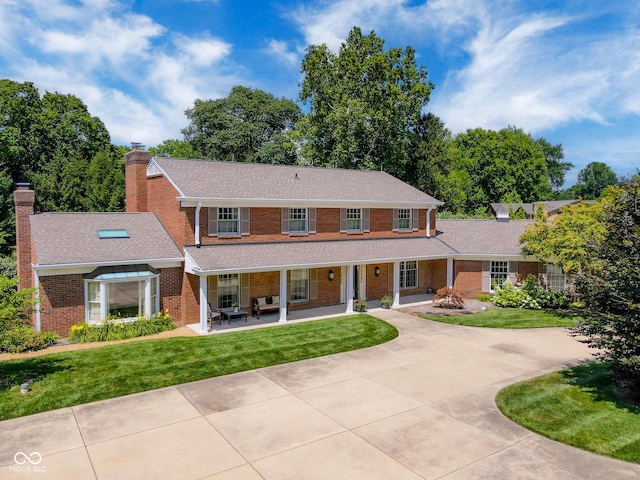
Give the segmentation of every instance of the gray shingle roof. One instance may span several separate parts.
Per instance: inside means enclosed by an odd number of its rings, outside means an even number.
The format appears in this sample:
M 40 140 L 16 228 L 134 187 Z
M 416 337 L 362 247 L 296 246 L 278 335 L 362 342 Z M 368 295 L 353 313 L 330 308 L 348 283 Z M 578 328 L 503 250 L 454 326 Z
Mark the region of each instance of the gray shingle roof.
M 166 158 L 153 158 L 150 167 L 153 171 L 156 165 L 166 174 L 182 195 L 187 198 L 218 199 L 250 199 L 305 201 L 332 201 L 350 203 L 388 202 L 422 204 L 442 203 L 432 197 L 384 172 L 262 164 Z
M 494 220 L 444 220 L 438 219 L 437 224 L 438 233 L 437 238 L 451 247 L 458 253 L 465 255 L 521 255 L 521 246 L 518 240 L 527 226 L 534 222 L 530 220 L 514 220 L 507 222 L 498 222 Z
M 154 213 L 42 213 L 29 216 L 30 220 L 35 257 L 35 263 L 40 266 L 135 262 L 147 262 L 153 260 L 181 260 L 183 255 Z M 97 231 L 101 229 L 124 229 L 129 233 L 129 238 L 98 239 Z
M 454 253 L 452 249 L 434 237 L 430 238 L 418 237 L 401 239 L 340 240 L 330 241 L 309 241 L 247 244 L 212 245 L 199 247 L 185 247 L 186 251 L 203 271 L 235 271 L 260 269 L 265 270 L 273 270 L 293 266 L 332 266 L 363 263 L 388 262 L 409 259 L 425 259 L 445 256 Z

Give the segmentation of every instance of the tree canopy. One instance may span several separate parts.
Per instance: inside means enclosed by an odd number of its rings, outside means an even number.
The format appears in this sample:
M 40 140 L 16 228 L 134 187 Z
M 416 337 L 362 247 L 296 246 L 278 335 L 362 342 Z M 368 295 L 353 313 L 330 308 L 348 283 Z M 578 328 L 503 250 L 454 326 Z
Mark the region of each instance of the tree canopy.
M 299 97 L 301 101 L 309 104 L 310 110 L 299 126 L 304 139 L 303 152 L 304 159 L 314 165 L 371 170 L 384 170 L 400 178 L 408 157 L 408 132 L 419 123 L 422 108 L 427 104 L 433 85 L 427 81 L 426 69 L 416 65 L 415 51 L 409 46 L 404 49 L 394 48 L 384 51 L 384 41 L 373 32 L 364 36 L 359 28 L 354 27 L 336 55 L 325 45 L 312 45 L 307 48 L 302 64 L 301 71 L 304 76 Z
M 608 186 L 617 185 L 619 181 L 616 175 L 608 165 L 602 162 L 591 162 L 584 167 L 578 174 L 578 182 L 574 185 L 565 191 L 565 198 L 580 198 L 593 200 L 599 197 Z
M 190 124 L 181 131 L 193 149 L 205 158 L 217 160 L 271 163 L 296 163 L 295 152 L 287 148 L 288 133 L 295 125 L 301 115 L 300 108 L 291 100 L 276 97 L 264 91 L 235 85 L 227 97 L 215 100 L 195 100 L 194 107 L 185 112 Z
M 573 332 L 585 338 L 590 347 L 598 349 L 600 358 L 611 362 L 610 366 L 623 385 L 639 399 L 640 375 L 640 178 L 637 174 L 632 179 L 613 191 L 608 207 L 604 213 L 603 224 L 607 234 L 601 238 L 594 254 L 600 259 L 598 268 L 582 272 L 577 278 L 576 286 L 579 296 L 585 303 L 585 319 Z

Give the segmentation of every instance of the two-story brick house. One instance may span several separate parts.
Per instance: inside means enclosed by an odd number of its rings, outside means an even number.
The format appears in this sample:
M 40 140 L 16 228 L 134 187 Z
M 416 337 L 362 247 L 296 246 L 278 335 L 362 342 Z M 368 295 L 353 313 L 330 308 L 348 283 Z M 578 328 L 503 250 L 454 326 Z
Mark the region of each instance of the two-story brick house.
M 199 323 L 201 333 L 207 330 L 207 307 L 220 308 L 237 304 L 249 310 L 255 298 L 274 296 L 281 298 L 279 320 L 285 323 L 288 311 L 342 304 L 346 314 L 352 312 L 354 299 L 377 299 L 390 292 L 397 307 L 402 297 L 449 285 L 459 288 L 467 297 L 488 290 L 505 279 L 543 273 L 539 263 L 521 257 L 517 239 L 528 222 L 462 221 L 436 221 L 436 210 L 443 203 L 383 172 L 161 158 L 152 158 L 147 151 L 133 150 L 125 156 L 127 213 L 93 214 L 33 214 L 33 191 L 21 187 L 15 194 L 18 241 L 18 269 L 24 286 L 37 286 L 41 296 L 34 320 L 35 327 L 67 333 L 71 325 L 83 320 L 96 322 L 110 314 L 128 317 L 151 314 L 166 309 L 182 324 Z

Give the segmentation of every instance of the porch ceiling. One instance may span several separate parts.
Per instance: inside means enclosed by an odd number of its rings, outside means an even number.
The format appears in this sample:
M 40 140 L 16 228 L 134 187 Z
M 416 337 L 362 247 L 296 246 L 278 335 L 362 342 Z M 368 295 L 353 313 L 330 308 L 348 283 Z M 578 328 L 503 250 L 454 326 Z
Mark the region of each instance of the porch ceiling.
M 310 241 L 218 245 L 209 245 L 199 247 L 189 246 L 184 249 L 193 261 L 193 273 L 216 273 L 228 271 L 266 271 L 287 268 L 315 267 L 370 263 L 381 263 L 412 259 L 442 258 L 457 252 L 436 238 L 416 237 L 403 239 L 367 239 L 331 241 Z

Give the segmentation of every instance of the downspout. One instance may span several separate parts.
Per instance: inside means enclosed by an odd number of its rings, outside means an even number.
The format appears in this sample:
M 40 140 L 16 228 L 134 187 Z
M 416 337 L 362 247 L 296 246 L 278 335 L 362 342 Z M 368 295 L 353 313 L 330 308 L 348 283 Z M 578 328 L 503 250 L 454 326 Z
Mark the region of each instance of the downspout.
M 433 207 L 429 207 L 426 214 L 426 237 L 429 238 L 430 236 L 430 232 L 431 220 L 430 222 L 431 213 L 433 209 Z
M 202 206 L 201 202 L 198 202 L 195 212 L 195 238 L 194 242 L 197 248 L 200 248 L 201 243 L 200 242 L 200 211 Z
M 40 303 L 39 284 L 39 277 L 38 272 L 36 268 L 34 268 L 34 287 L 36 292 L 35 315 L 36 323 L 35 327 L 37 332 L 41 331 Z

